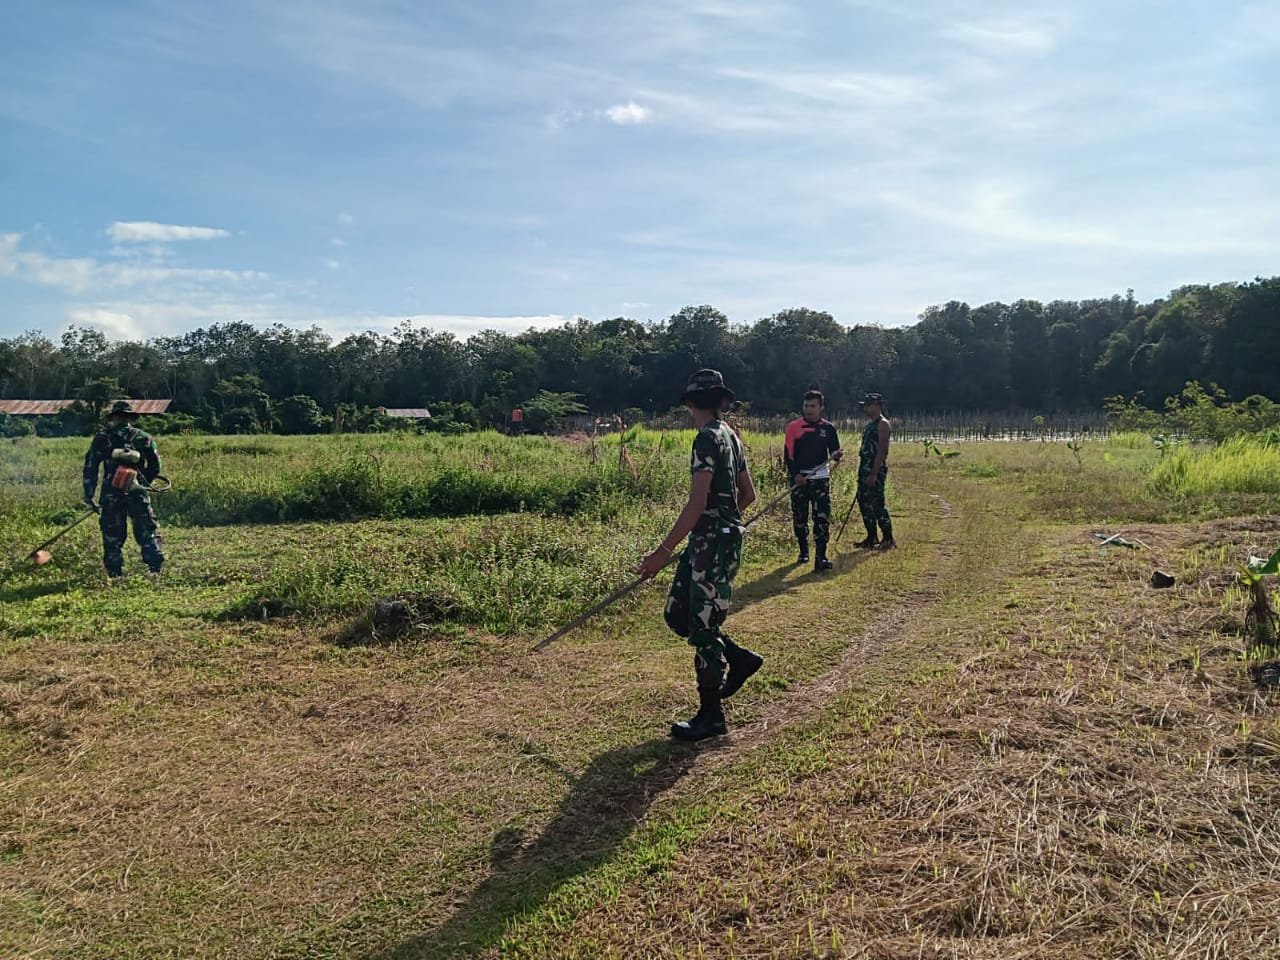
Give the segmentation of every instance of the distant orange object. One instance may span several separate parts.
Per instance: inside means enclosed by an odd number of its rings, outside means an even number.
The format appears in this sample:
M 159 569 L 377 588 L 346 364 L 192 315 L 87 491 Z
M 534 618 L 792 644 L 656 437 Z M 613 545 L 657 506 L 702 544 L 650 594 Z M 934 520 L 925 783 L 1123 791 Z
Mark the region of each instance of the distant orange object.
M 36 565 L 44 565 L 51 561 L 52 557 L 51 553 L 46 550 L 39 550 L 34 553 L 33 558 Z

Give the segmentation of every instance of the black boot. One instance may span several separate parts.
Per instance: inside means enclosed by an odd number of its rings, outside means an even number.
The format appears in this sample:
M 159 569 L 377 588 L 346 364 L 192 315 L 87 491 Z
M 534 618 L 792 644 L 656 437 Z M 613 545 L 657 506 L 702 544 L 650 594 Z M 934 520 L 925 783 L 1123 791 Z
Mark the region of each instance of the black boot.
M 759 670 L 764 661 L 763 657 L 738 645 L 728 637 L 721 635 L 725 648 L 725 656 L 729 667 L 727 676 L 720 690 L 720 696 L 722 700 L 730 697 L 740 689 L 747 679 Z
M 816 545 L 815 572 L 824 572 L 832 569 L 833 565 L 826 555 L 826 543 L 820 543 Z
M 798 564 L 804 564 L 808 563 L 810 558 L 809 545 L 807 540 L 799 540 L 799 549 L 797 561 Z
M 879 543 L 877 531 L 874 525 L 867 529 L 867 536 L 855 545 L 859 549 L 876 549 Z
M 695 668 L 700 705 L 697 713 L 688 720 L 674 723 L 670 729 L 673 738 L 689 741 L 697 741 L 724 734 L 727 730 L 721 704 L 720 690 L 725 666 L 724 657 L 718 657 L 715 663 L 706 663 L 700 654 L 695 657 Z

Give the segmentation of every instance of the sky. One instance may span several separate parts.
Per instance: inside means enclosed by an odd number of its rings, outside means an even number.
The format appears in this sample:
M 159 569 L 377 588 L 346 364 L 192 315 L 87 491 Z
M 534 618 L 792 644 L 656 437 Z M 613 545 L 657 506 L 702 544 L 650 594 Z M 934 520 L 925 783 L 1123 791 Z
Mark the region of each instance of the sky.
M 387 331 L 403 320 L 460 334 L 558 324 L 568 317 L 660 319 L 689 304 L 711 303 L 742 323 L 797 305 L 829 311 L 842 323 L 911 324 L 930 303 L 1110 296 L 1131 287 L 1143 301 L 1185 284 L 1280 274 L 1280 3 L 1214 2 L 863 0 L 299 0 L 192 2 L 185 0 L 9 0 L 0 39 L 0 337 L 95 325 L 113 338 L 165 336 L 228 320 L 321 327 L 337 337 L 367 329 Z

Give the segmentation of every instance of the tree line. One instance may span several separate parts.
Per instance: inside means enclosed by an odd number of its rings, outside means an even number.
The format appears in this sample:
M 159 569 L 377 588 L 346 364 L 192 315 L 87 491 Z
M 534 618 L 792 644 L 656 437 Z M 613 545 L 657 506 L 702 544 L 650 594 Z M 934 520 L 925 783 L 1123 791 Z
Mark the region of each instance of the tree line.
M 666 412 L 692 369 L 718 367 L 756 414 L 793 412 L 804 388 L 823 388 L 830 409 L 851 414 L 858 395 L 870 388 L 885 393 L 896 409 L 1060 412 L 1100 408 L 1110 396 L 1145 396 L 1157 404 L 1192 380 L 1215 384 L 1233 398 L 1275 393 L 1280 359 L 1280 277 L 1247 282 L 1184 286 L 1150 303 L 1139 303 L 1130 292 L 1105 299 L 997 302 L 975 306 L 956 301 L 927 308 L 912 326 L 841 325 L 829 312 L 791 308 L 750 323 L 735 323 L 711 305 L 686 307 L 665 320 L 644 322 L 621 317 L 595 323 L 581 318 L 553 328 L 510 335 L 490 330 L 465 339 L 405 322 L 388 334 L 365 332 L 336 341 L 321 330 L 231 322 L 143 341 L 111 341 L 96 329 L 72 327 L 55 340 L 35 331 L 0 341 L 0 398 L 84 398 L 81 420 L 107 395 L 173 398 L 174 423 L 230 432 L 368 429 L 378 418 L 373 408 L 430 406 L 440 428 L 500 423 L 514 405 L 544 402 L 565 410 L 571 399 L 594 412 Z

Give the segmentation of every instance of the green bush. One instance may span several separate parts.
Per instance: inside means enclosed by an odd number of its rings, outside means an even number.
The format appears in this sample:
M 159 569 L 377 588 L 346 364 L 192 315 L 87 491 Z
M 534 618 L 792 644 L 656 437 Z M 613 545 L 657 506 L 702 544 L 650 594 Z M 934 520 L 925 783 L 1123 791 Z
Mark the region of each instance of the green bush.
M 1130 400 L 1119 397 L 1109 398 L 1106 403 L 1109 418 L 1116 430 L 1142 432 L 1150 435 L 1181 436 L 1220 443 L 1237 436 L 1262 433 L 1280 428 L 1280 405 L 1266 397 L 1255 395 L 1238 402 L 1230 401 L 1225 391 L 1213 383 L 1207 389 L 1197 382 L 1189 381 L 1179 395 L 1166 398 L 1163 413 L 1148 409 L 1140 403 L 1140 395 Z
M 28 418 L 13 416 L 0 412 L 0 437 L 11 438 L 30 436 L 34 434 L 34 426 Z

